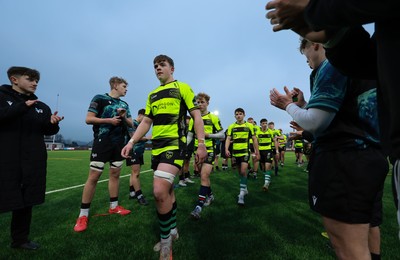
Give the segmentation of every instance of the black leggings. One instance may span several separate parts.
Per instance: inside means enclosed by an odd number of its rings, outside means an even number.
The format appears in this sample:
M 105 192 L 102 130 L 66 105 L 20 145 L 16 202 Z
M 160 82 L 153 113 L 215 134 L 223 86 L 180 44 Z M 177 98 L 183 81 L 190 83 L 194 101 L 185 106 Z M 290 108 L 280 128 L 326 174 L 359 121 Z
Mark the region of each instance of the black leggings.
M 11 230 L 12 246 L 18 246 L 25 243 L 29 241 L 28 236 L 29 236 L 31 220 L 32 218 L 32 206 L 31 206 L 20 209 L 14 210 L 12 211 Z

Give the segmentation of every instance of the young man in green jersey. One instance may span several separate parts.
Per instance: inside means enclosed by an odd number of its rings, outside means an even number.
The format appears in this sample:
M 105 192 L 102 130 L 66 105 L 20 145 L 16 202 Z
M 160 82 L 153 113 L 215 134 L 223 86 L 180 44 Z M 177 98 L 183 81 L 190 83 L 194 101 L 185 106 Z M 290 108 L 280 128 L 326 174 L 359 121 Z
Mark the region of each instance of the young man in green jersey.
M 201 178 L 201 184 L 199 192 L 197 204 L 195 208 L 191 213 L 191 216 L 195 219 L 199 219 L 203 206 L 209 206 L 214 199 L 214 197 L 211 189 L 210 174 L 213 169 L 213 165 L 215 160 L 215 140 L 220 138 L 224 138 L 225 136 L 224 132 L 219 119 L 216 115 L 209 112 L 208 108 L 210 96 L 205 93 L 199 93 L 196 97 L 196 101 L 201 113 L 204 125 L 205 139 L 205 144 L 207 151 L 208 155 L 203 164 L 199 165 L 199 169 Z M 197 135 L 197 133 L 193 127 L 194 123 L 192 118 L 189 123 L 189 130 L 187 138 L 187 142 L 190 143 L 194 135 Z M 197 150 L 198 146 L 197 140 L 195 140 L 195 150 Z
M 153 146 L 152 153 L 152 169 L 154 170 L 153 189 L 153 194 L 155 199 L 158 216 L 160 231 L 160 259 L 168 259 L 172 258 L 172 240 L 178 237 L 176 222 L 176 215 L 177 207 L 175 195 L 173 189 L 174 179 L 182 167 L 186 152 L 185 117 L 188 110 L 194 120 L 194 127 L 197 134 L 198 144 L 198 148 L 195 159 L 198 164 L 203 162 L 207 154 L 205 143 L 204 127 L 200 112 L 195 102 L 195 95 L 191 88 L 188 84 L 173 79 L 174 63 L 172 59 L 165 55 L 158 55 L 153 61 L 155 73 L 160 82 L 160 86 L 149 93 L 146 105 L 145 116 L 127 145 L 122 149 L 121 154 L 125 158 L 129 157 L 130 149 L 145 135 L 152 125 L 152 142 Z
M 273 155 L 273 161 L 275 176 L 279 175 L 278 174 L 279 164 L 278 166 L 279 152 L 279 146 L 277 146 L 275 145 L 277 138 L 277 137 L 281 135 L 280 131 L 275 129 L 275 127 L 274 122 L 269 122 L 268 125 L 268 127 L 273 133 L 272 151 Z
M 258 142 L 254 132 L 254 125 L 249 123 L 244 120 L 245 112 L 242 108 L 237 108 L 235 111 L 235 116 L 236 122 L 230 125 L 227 132 L 227 137 L 225 147 L 225 152 L 228 157 L 231 156 L 231 152 L 229 150 L 229 145 L 232 139 L 233 143 L 232 155 L 236 160 L 237 165 L 240 178 L 240 192 L 238 196 L 238 205 L 244 206 L 244 196 L 248 194 L 247 183 L 247 174 L 248 162 L 250 157 L 249 150 L 249 138 L 253 139 L 253 143 L 256 156 L 257 160 L 261 156 L 259 155 Z
M 74 227 L 74 232 L 81 232 L 87 229 L 89 212 L 90 206 L 93 199 L 98 181 L 104 169 L 105 163 L 109 162 L 110 166 L 109 189 L 110 203 L 109 214 L 128 215 L 131 211 L 126 209 L 119 205 L 118 200 L 120 174 L 124 159 L 120 153 L 126 142 L 127 127 L 133 127 L 133 123 L 128 104 L 120 98 L 126 95 L 128 83 L 125 79 L 118 77 L 113 77 L 109 80 L 110 88 L 109 94 L 96 95 L 91 101 L 86 118 L 86 123 L 93 125 L 94 139 L 90 159 L 90 167 L 89 174 L 82 193 L 81 206 L 79 216 Z
M 295 139 L 297 140 L 293 140 L 293 146 L 295 150 L 296 162 L 299 168 L 300 167 L 303 165 L 303 140 L 301 139 Z
M 279 129 L 281 136 L 276 139 L 278 139 L 279 149 L 279 156 L 280 166 L 282 167 L 284 166 L 285 156 L 286 146 L 287 140 L 287 136 L 284 134 L 282 129 Z
M 260 120 L 261 127 L 257 134 L 258 141 L 259 143 L 260 161 L 262 165 L 263 171 L 265 177 L 265 181 L 262 189 L 265 191 L 268 191 L 271 180 L 273 154 L 272 149 L 272 143 L 275 142 L 275 146 L 277 146 L 277 140 L 273 138 L 274 134 L 272 130 L 268 126 L 268 120 L 264 118 Z
M 252 165 L 253 167 L 250 166 L 250 163 L 248 167 L 249 168 L 248 177 L 250 177 L 257 178 L 257 174 L 259 165 L 259 161 L 256 158 L 252 139 L 251 138 L 249 142 L 250 148 L 252 163 Z M 257 133 L 259 130 L 260 129 L 255 120 L 251 117 L 250 116 L 247 120 L 247 122 L 253 124 L 254 128 L 254 133 L 257 137 Z

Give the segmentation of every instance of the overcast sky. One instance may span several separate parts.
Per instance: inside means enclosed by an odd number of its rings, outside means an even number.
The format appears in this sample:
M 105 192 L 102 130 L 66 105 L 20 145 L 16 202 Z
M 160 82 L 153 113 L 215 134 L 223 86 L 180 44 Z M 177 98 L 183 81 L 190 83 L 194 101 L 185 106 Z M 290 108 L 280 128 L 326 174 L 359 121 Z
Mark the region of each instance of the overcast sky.
M 156 55 L 165 54 L 173 58 L 175 63 L 175 79 L 188 83 L 196 93 L 205 92 L 211 96 L 209 111 L 218 111 L 224 129 L 235 121 L 233 114 L 237 107 L 245 108 L 246 117 L 252 116 L 258 122 L 262 117 L 275 122 L 276 127 L 288 132 L 290 118 L 287 113 L 269 105 L 269 90 L 274 87 L 282 89 L 284 85 L 301 88 L 309 99 L 309 70 L 304 57 L 298 51 L 299 37 L 290 31 L 273 33 L 270 24 L 265 18 L 265 0 L 205 0 L 201 1 L 179 0 L 120 0 L 116 1 L 104 0 L 1 0 L 0 7 L 2 22 L 0 29 L 0 84 L 9 83 L 5 72 L 11 66 L 25 66 L 34 68 L 42 72 L 37 93 L 40 100 L 48 104 L 54 112 L 58 108 L 60 115 L 65 115 L 60 132 L 64 138 L 80 141 L 92 141 L 92 128 L 84 123 L 90 101 L 94 95 L 109 93 L 108 79 L 113 76 L 125 77 L 129 84 L 127 95 L 123 98 L 130 106 L 131 113 L 136 116 L 138 109 L 145 107 L 147 94 L 160 84 L 154 74 L 152 61 Z

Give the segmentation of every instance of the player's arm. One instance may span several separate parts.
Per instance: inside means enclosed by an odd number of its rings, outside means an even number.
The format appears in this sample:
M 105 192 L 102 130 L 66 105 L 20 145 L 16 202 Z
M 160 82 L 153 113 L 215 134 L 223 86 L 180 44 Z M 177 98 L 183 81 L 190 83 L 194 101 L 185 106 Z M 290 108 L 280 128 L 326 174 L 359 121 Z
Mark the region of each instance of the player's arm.
M 142 121 L 137 128 L 135 132 L 131 138 L 122 150 L 121 153 L 121 154 L 124 158 L 128 158 L 129 154 L 135 143 L 137 143 L 149 130 L 151 126 L 153 121 L 148 117 L 145 116 Z
M 132 117 L 126 118 L 128 117 L 123 117 L 123 120 L 126 125 L 130 127 L 133 127 L 133 122 Z
M 118 108 L 117 111 L 118 115 L 124 124 L 128 126 L 129 127 L 133 128 L 133 121 L 130 112 L 125 108 Z
M 260 158 L 259 148 L 257 136 L 256 135 L 252 135 L 253 145 L 257 160 L 261 159 Z
M 100 118 L 96 117 L 97 114 L 93 112 L 88 111 L 85 122 L 86 122 L 86 124 L 94 125 L 107 124 L 111 124 L 115 126 L 121 123 L 121 119 L 120 116 L 115 116 L 111 118 Z
M 230 157 L 230 153 L 229 148 L 231 141 L 231 136 L 229 135 L 227 135 L 225 143 L 225 152 L 227 157 Z
M 280 152 L 279 151 L 279 141 L 278 136 L 277 136 L 273 138 L 273 141 L 275 145 L 276 153 Z
M 146 142 L 152 138 L 149 136 L 144 136 L 138 141 L 145 142 Z M 130 134 L 129 132 L 129 136 L 132 138 L 135 132 L 131 132 Z
M 205 139 L 204 126 L 200 111 L 201 110 L 196 109 L 191 111 L 190 112 L 192 119 L 193 117 L 194 123 L 194 128 L 198 141 L 198 148 L 196 154 L 196 162 L 198 163 L 202 163 L 206 157 L 207 155 L 207 151 L 205 145 Z
M 225 134 L 220 121 L 218 117 L 212 117 L 212 120 L 214 128 L 213 132 L 216 132 L 214 133 L 205 133 L 206 138 L 219 139 L 223 139 L 225 138 Z
M 211 134 L 205 133 L 205 137 L 208 138 L 219 139 L 223 139 L 225 138 L 225 134 L 223 129 L 222 128 L 219 132 Z

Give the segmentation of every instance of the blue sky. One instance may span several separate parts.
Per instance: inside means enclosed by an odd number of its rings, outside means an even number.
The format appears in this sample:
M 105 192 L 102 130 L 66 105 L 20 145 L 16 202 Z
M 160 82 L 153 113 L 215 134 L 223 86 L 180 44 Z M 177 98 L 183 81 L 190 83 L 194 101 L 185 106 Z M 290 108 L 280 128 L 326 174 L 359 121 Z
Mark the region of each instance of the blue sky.
M 175 79 L 188 83 L 196 93 L 205 92 L 211 96 L 209 111 L 218 111 L 224 129 L 234 122 L 233 111 L 238 107 L 245 108 L 246 118 L 250 116 L 259 121 L 262 117 L 275 122 L 276 127 L 288 132 L 290 117 L 284 112 L 269 105 L 269 90 L 274 87 L 282 89 L 284 85 L 301 88 L 309 98 L 309 69 L 303 56 L 298 51 L 299 37 L 290 31 L 273 33 L 270 24 L 265 18 L 265 0 L 246 1 L 206 0 L 201 1 L 169 0 L 149 0 L 145 1 L 123 0 L 116 1 L 102 0 L 42 0 L 38 1 L 24 0 L 4 0 L 1 4 L 2 25 L 0 31 L 2 38 L 0 45 L 0 84 L 9 83 L 5 72 L 11 66 L 25 66 L 38 69 L 42 74 L 36 94 L 54 110 L 58 107 L 59 114 L 65 116 L 60 132 L 65 139 L 87 141 L 92 139 L 92 128 L 84 123 L 90 101 L 94 95 L 109 92 L 108 79 L 113 76 L 125 77 L 129 84 L 128 93 L 123 99 L 129 103 L 132 114 L 136 116 L 137 110 L 144 107 L 148 93 L 158 85 L 152 66 L 153 58 L 159 54 L 167 54 L 175 60 Z

